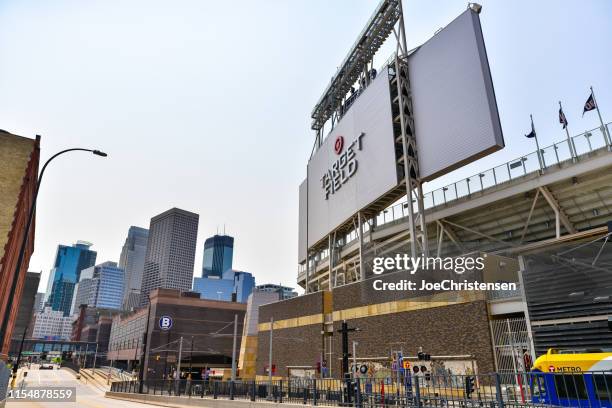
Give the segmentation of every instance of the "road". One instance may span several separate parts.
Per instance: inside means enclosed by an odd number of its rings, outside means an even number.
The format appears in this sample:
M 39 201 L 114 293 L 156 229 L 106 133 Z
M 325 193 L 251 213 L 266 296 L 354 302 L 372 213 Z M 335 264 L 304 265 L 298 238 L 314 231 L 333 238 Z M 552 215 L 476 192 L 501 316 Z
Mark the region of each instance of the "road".
M 8 402 L 5 408 L 95 408 L 140 408 L 149 407 L 152 405 L 117 400 L 105 398 L 103 391 L 89 384 L 76 380 L 72 371 L 62 369 L 46 370 L 39 370 L 34 365 L 28 372 L 25 382 L 25 386 L 30 387 L 58 386 L 65 387 L 76 387 L 76 402 Z

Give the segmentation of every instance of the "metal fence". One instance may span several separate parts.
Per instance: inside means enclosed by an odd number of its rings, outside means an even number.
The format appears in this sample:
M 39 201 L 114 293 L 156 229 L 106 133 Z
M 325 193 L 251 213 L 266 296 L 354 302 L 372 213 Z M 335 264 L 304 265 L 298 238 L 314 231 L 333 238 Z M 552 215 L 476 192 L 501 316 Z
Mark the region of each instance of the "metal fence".
M 533 358 L 534 352 L 525 317 L 518 318 L 491 320 L 490 324 L 494 349 L 496 366 L 497 372 L 501 375 L 502 383 L 505 384 L 518 385 L 518 380 L 514 373 L 521 372 L 531 368 L 534 360 Z
M 361 378 L 345 380 L 335 379 L 295 379 L 271 381 L 232 381 L 147 380 L 142 385 L 142 393 L 153 395 L 174 396 L 178 398 L 203 398 L 257 401 L 273 401 L 277 403 L 293 403 L 328 406 L 377 407 L 397 406 L 404 407 L 541 407 L 557 406 L 578 407 L 612 407 L 612 372 L 560 373 L 525 372 L 512 374 L 517 378 L 516 385 L 504 385 L 500 374 L 470 375 L 431 375 L 427 374 L 407 375 L 399 381 L 388 378 Z M 140 393 L 138 381 L 124 381 L 112 383 L 111 391 L 122 393 Z
M 597 150 L 611 148 L 608 139 L 610 124 L 606 124 L 604 128 L 599 127 L 574 136 L 569 140 L 563 140 L 552 145 L 541 148 L 539 154 L 535 151 L 474 175 L 424 194 L 424 203 L 425 209 L 436 207 L 504 183 L 539 171 L 544 172 L 565 162 L 577 161 Z M 407 203 L 400 203 L 386 209 L 377 216 L 377 225 L 382 225 L 407 217 Z M 413 210 L 418 212 L 417 203 L 413 203 Z M 576 155 L 571 154 L 572 148 Z

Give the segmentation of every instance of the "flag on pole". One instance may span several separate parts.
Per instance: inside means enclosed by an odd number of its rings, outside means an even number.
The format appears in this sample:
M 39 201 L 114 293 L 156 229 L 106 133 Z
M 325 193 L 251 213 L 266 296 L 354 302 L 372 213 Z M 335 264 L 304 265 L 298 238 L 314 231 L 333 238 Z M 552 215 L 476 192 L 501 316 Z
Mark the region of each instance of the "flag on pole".
M 525 137 L 530 138 L 535 138 L 536 136 L 536 132 L 534 127 L 533 120 L 531 122 L 531 132 L 529 134 L 525 135 Z
M 561 107 L 559 110 L 559 122 L 563 125 L 563 129 L 566 129 L 568 122 L 562 109 Z
M 593 110 L 597 108 L 592 91 L 586 102 L 585 103 L 582 116 L 583 115 L 588 111 L 589 111 Z

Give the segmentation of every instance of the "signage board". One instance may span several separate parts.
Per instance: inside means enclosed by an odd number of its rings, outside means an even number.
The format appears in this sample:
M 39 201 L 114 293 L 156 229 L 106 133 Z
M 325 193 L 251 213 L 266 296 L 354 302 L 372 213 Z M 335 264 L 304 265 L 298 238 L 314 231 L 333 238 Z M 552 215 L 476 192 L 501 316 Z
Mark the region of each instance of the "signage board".
M 159 320 L 159 328 L 162 330 L 169 330 L 172 328 L 173 324 L 173 320 L 171 316 L 161 316 Z
M 306 221 L 308 248 L 315 244 L 361 209 L 367 206 L 398 185 L 398 177 L 394 139 L 389 78 L 387 69 L 384 69 L 358 97 L 310 159 L 307 171 L 307 192 L 300 188 L 300 208 L 305 195 L 307 215 Z M 301 210 L 301 217 L 306 216 Z
M 504 147 L 504 141 L 485 46 L 478 14 L 468 9 L 413 52 L 408 59 L 415 131 L 417 145 L 420 179 L 424 181 L 431 180 Z

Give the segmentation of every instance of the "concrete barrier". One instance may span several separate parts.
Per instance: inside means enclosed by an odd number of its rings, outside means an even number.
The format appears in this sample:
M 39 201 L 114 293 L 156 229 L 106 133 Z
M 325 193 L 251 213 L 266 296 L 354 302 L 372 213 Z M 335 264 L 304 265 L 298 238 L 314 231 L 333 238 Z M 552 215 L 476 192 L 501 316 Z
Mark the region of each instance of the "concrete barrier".
M 279 403 L 264 401 L 234 400 L 191 397 L 193 398 L 170 396 L 113 392 L 108 391 L 105 395 L 108 398 L 145 403 L 153 405 L 179 408 L 188 407 L 225 408 L 261 408 L 284 407 L 311 407 L 311 405 L 284 403 Z

